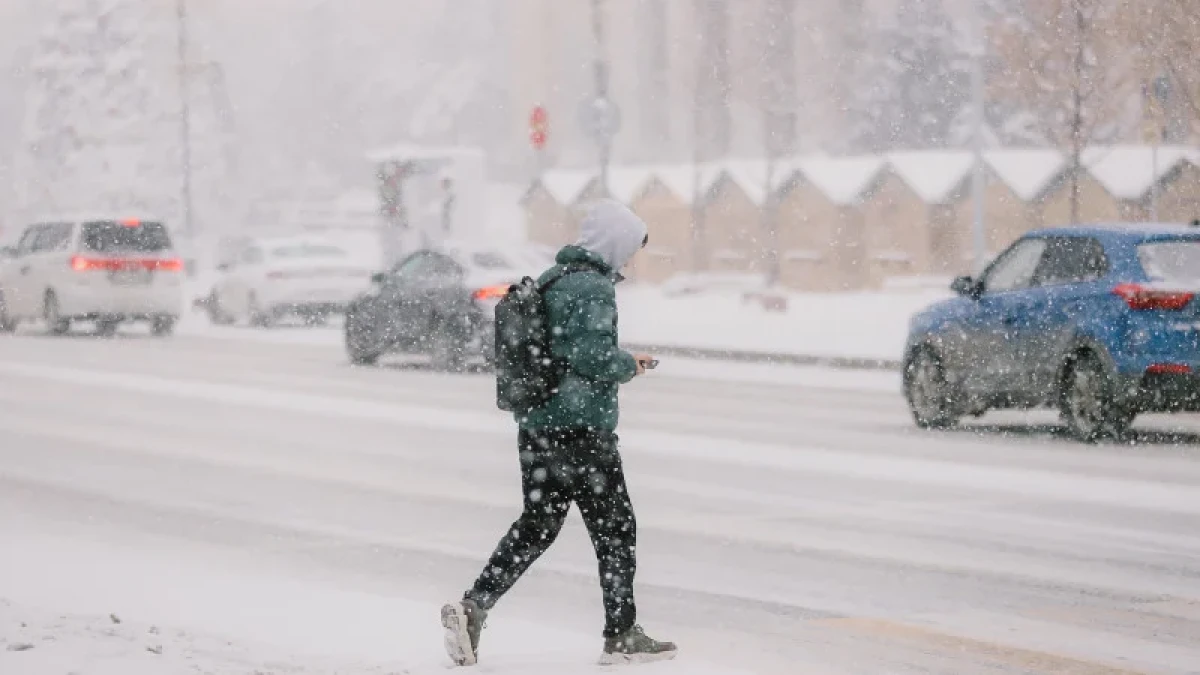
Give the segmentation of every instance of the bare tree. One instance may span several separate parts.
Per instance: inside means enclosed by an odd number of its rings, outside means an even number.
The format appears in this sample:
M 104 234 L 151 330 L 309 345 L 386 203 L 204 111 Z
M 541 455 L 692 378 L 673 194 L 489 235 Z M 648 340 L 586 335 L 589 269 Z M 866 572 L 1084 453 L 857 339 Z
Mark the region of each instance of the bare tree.
M 1128 121 L 1124 117 L 1136 88 L 1131 66 L 1129 36 L 1121 30 L 1119 0 L 1026 0 L 1022 11 L 995 27 L 995 44 L 1002 54 L 1003 66 L 993 77 L 994 96 L 1016 100 L 1040 120 L 1045 137 L 1069 156 L 1070 208 L 1072 222 L 1078 220 L 1083 151 L 1087 144 L 1112 141 L 1127 132 Z

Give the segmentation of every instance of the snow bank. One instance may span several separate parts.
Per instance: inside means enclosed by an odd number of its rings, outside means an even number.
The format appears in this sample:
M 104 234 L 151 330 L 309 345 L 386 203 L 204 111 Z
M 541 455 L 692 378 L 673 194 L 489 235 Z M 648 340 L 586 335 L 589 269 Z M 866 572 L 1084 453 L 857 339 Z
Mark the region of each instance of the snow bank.
M 742 293 L 734 291 L 713 291 L 689 296 L 669 297 L 660 289 L 631 287 L 619 291 L 621 331 L 622 340 L 632 343 L 682 347 L 793 354 L 806 356 L 899 359 L 902 353 L 910 317 L 933 302 L 950 297 L 948 291 L 924 288 L 862 293 L 796 293 L 787 295 L 787 312 L 768 312 L 759 305 L 746 302 Z

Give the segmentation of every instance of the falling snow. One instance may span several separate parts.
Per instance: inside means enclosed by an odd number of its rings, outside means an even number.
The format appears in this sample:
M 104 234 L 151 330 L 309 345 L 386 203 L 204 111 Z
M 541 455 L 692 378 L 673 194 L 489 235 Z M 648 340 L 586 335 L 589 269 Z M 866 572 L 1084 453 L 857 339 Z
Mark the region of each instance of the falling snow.
M 450 661 L 502 675 L 578 675 L 637 660 L 649 674 L 1108 672 L 1192 673 L 1200 658 L 1200 19 L 1193 0 L 64 0 L 0 1 L 0 557 L 0 673 L 443 673 Z

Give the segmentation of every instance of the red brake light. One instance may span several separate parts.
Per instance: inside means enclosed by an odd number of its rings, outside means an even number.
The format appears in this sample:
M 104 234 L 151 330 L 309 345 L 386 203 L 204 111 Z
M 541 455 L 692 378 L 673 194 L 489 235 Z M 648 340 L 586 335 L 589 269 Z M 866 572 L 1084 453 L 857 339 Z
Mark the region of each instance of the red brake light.
M 1156 289 L 1150 288 L 1134 283 L 1124 283 L 1115 287 L 1112 292 L 1123 299 L 1130 308 L 1135 311 L 1156 310 L 1178 311 L 1183 309 L 1190 303 L 1194 296 L 1193 292 Z
M 137 227 L 141 225 L 141 220 L 134 218 L 130 218 L 128 219 L 124 219 L 120 221 L 120 224 L 126 227 Z
M 170 272 L 179 272 L 183 270 L 183 261 L 178 258 L 170 258 L 168 259 L 164 259 L 152 261 L 153 269 Z
M 506 295 L 509 289 L 509 285 L 497 285 L 478 289 L 473 294 L 473 298 L 477 300 L 498 299 Z
M 1160 364 L 1152 364 L 1146 369 L 1146 373 L 1151 374 L 1166 374 L 1185 375 L 1191 373 L 1191 367 L 1187 364 L 1176 364 L 1162 363 Z
M 179 272 L 183 270 L 183 262 L 180 258 L 157 259 L 119 259 L 89 258 L 77 255 L 70 258 L 70 266 L 72 270 L 81 272 L 94 270 L 117 271 L 140 268 L 151 271 L 155 270 L 167 272 Z

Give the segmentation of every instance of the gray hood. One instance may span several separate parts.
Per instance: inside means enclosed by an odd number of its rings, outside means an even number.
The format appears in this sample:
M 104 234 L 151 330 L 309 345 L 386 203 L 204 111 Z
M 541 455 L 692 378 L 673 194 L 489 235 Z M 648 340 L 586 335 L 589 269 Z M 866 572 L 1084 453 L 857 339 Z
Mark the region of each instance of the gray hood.
M 615 272 L 619 272 L 639 250 L 648 232 L 647 224 L 626 206 L 613 199 L 600 199 L 589 204 L 581 221 L 579 238 L 576 245 L 601 257 Z

